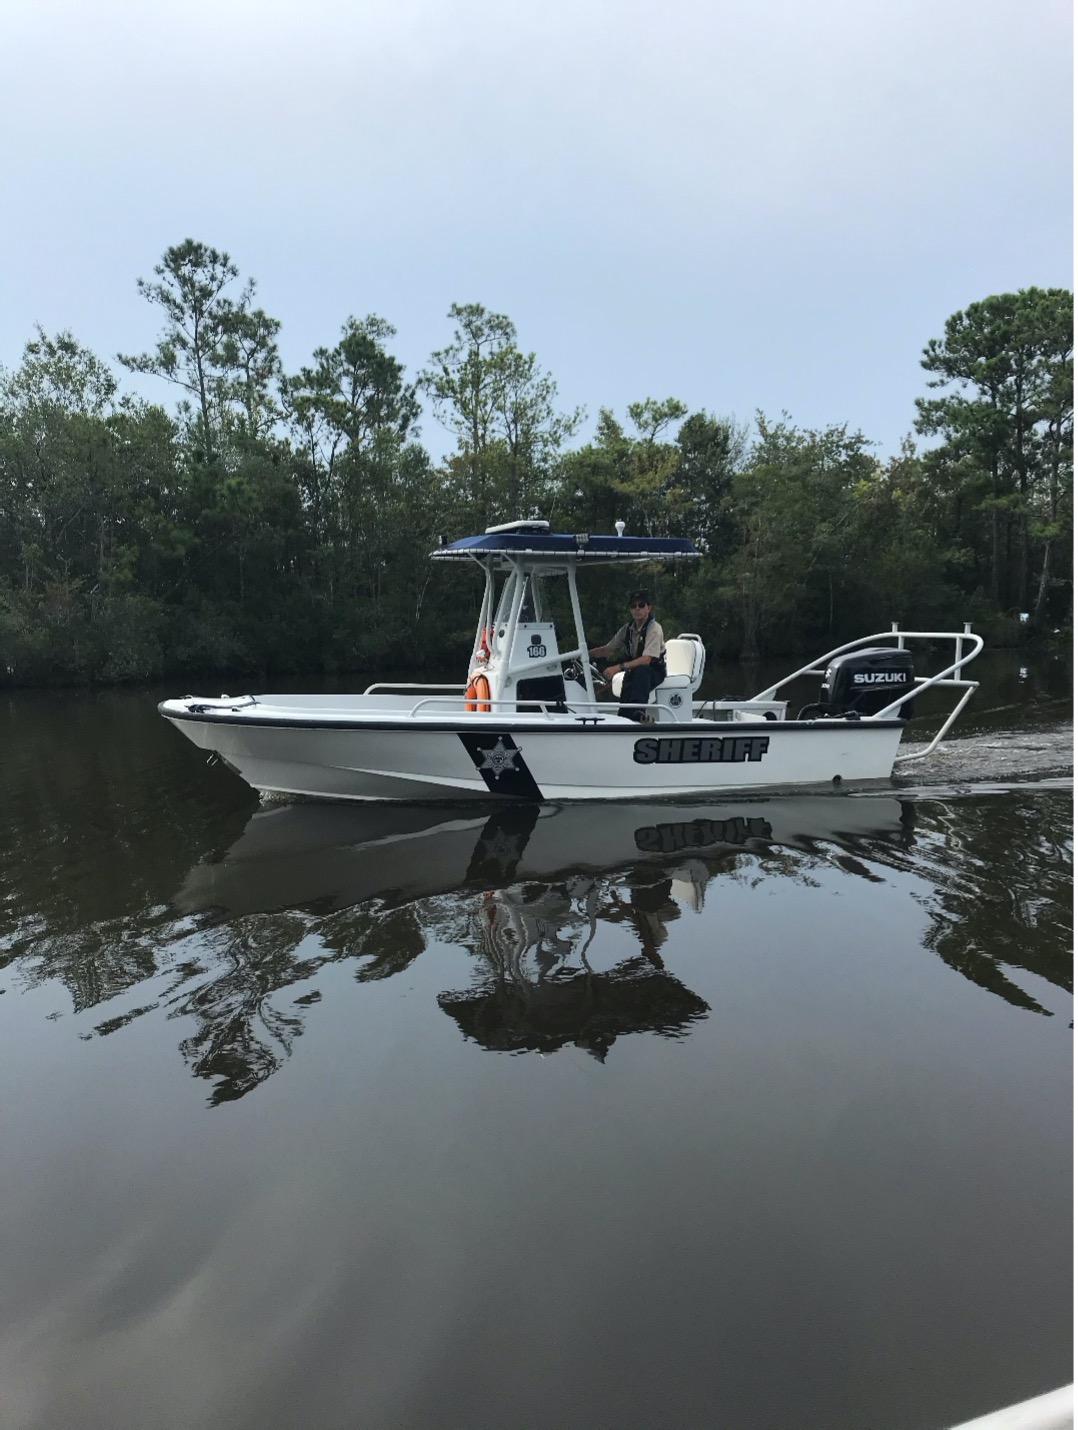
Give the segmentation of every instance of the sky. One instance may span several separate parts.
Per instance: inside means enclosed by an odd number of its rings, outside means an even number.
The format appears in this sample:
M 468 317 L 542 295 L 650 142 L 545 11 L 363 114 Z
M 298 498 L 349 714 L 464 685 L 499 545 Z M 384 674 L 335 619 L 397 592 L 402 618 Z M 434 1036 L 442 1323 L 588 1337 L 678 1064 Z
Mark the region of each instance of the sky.
M 555 375 L 563 408 L 586 407 L 580 440 L 592 434 L 598 412 L 653 395 L 748 422 L 757 409 L 811 427 L 848 422 L 890 455 L 913 425 L 914 399 L 925 391 L 920 352 L 950 314 L 991 293 L 1072 283 L 1071 20 L 1067 0 L 557 0 L 116 0 L 4 0 L 0 8 L 0 365 L 14 367 L 35 326 L 71 332 L 103 356 L 149 349 L 158 333 L 157 316 L 135 290 L 168 246 L 190 236 L 228 251 L 282 325 L 282 358 L 292 370 L 334 339 L 348 314 L 379 313 L 398 329 L 393 348 L 413 376 L 450 337 L 449 304 L 475 301 L 513 318 L 521 345 Z M 451 442 L 428 413 L 422 438 L 438 453 Z M 174 393 L 150 378 L 137 388 L 171 405 Z

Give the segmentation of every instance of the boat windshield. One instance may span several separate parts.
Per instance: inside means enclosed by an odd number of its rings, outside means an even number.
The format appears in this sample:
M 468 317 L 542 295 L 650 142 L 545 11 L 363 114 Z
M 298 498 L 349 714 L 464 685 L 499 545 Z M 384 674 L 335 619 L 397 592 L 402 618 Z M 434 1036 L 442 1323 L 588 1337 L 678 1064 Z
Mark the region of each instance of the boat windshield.
M 542 611 L 537 613 L 536 619 L 553 623 L 558 630 L 572 634 L 574 630 L 574 618 L 568 584 L 564 571 L 535 572 L 535 584 L 537 599 L 541 598 Z
M 537 573 L 528 573 L 523 575 L 523 595 L 519 618 L 520 624 L 544 620 L 543 605 Z M 515 594 L 518 589 L 518 581 L 515 573 L 509 573 L 502 582 L 496 605 L 495 625 L 503 628 L 509 621 Z

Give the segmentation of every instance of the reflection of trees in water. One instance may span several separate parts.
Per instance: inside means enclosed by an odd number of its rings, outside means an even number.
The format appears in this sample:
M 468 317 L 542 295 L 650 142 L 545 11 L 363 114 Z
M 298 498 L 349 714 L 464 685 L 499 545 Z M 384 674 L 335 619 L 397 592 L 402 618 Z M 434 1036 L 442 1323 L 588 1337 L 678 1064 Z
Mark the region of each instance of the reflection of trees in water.
M 925 942 L 948 966 L 1016 1007 L 1045 1011 L 1005 973 L 1008 968 L 1025 969 L 1069 990 L 1069 809 L 1063 800 L 1032 799 L 1011 804 L 1003 821 L 995 798 L 906 802 L 902 828 L 848 839 L 801 841 L 799 847 L 763 846 L 751 852 L 693 850 L 693 858 L 629 866 L 627 870 L 544 883 L 512 884 L 482 896 L 462 890 L 397 906 L 376 900 L 320 918 L 254 915 L 211 931 L 216 961 L 228 968 L 173 1005 L 203 1025 L 182 1047 L 197 1074 L 219 1080 L 211 1100 L 218 1102 L 246 1093 L 281 1065 L 302 1030 L 302 1013 L 293 1005 L 286 1013 L 274 1009 L 273 997 L 312 977 L 325 962 L 358 960 L 357 981 L 376 981 L 405 971 L 432 939 L 470 949 L 482 965 L 475 988 L 443 994 L 438 1001 L 466 1036 L 491 1049 L 550 1051 L 574 1043 L 603 1058 L 617 1037 L 636 1031 L 682 1037 L 709 1012 L 707 1005 L 666 970 L 660 952 L 682 910 L 672 891 L 677 878 L 699 908 L 707 885 L 719 877 L 759 885 L 775 879 L 815 885 L 829 865 L 872 885 L 893 869 L 919 876 L 913 893 L 932 919 Z M 604 923 L 631 932 L 638 951 L 599 971 L 590 964 L 589 946 Z M 316 954 L 296 956 L 305 938 Z
M 336 915 L 321 926 L 320 933 L 327 947 L 334 949 L 340 958 L 361 957 L 364 961 L 354 976 L 361 983 L 383 980 L 403 972 L 426 950 L 426 935 L 421 914 L 422 904 L 407 904 L 400 907 L 383 909 L 372 918 L 372 910 L 352 910 Z
M 749 818 L 743 848 L 708 847 L 699 821 L 644 830 L 659 852 L 629 843 L 626 865 L 595 872 L 562 875 L 547 882 L 520 883 L 515 874 L 534 822 L 521 811 L 491 820 L 476 839 L 465 889 L 417 898 L 390 892 L 341 908 L 342 889 L 281 912 L 177 918 L 159 891 L 163 883 L 175 888 L 177 861 L 159 854 L 168 870 L 157 883 L 145 873 L 123 890 L 128 845 L 81 846 L 79 875 L 50 904 L 48 869 L 36 867 L 26 886 L 8 880 L 0 946 L 24 983 L 63 982 L 79 1012 L 129 992 L 137 1005 L 102 1019 L 86 1037 L 111 1035 L 154 1008 L 195 1022 L 180 1048 L 196 1075 L 212 1081 L 214 1104 L 246 1095 L 283 1064 L 304 1028 L 313 992 L 288 995 L 328 963 L 354 961 L 360 984 L 403 973 L 433 938 L 476 955 L 476 986 L 438 999 L 466 1035 L 486 1047 L 519 1051 L 581 1044 L 600 1056 L 629 1031 L 684 1037 L 709 1010 L 664 967 L 663 952 L 682 909 L 702 907 L 715 882 L 819 884 L 829 866 L 858 881 L 867 900 L 890 869 L 904 874 L 930 921 L 924 941 L 948 966 L 1018 1009 L 1046 1011 L 1014 978 L 1021 969 L 1070 990 L 1070 806 L 1062 796 L 1032 793 L 902 802 L 902 820 L 874 832 L 774 838 Z M 632 936 L 632 949 L 610 967 L 597 967 L 592 943 L 603 924 Z M 104 889 L 96 874 L 107 865 L 114 871 Z M 151 998 L 136 991 L 156 979 Z
M 950 968 L 1013 1006 L 1046 1015 L 1047 1010 L 1007 975 L 1006 969 L 1029 972 L 1068 992 L 1072 990 L 1071 882 L 1073 853 L 1070 800 L 1048 791 L 1029 790 L 1005 795 L 968 795 L 947 799 L 904 799 L 902 838 L 869 835 L 852 841 L 849 849 L 809 846 L 818 857 L 870 882 L 880 882 L 880 869 L 894 869 L 917 879 L 911 893 L 931 920 L 923 943 Z M 814 858 L 801 873 L 805 876 L 818 860 Z
M 303 920 L 288 916 L 249 916 L 237 924 L 214 929 L 206 938 L 206 948 L 214 951 L 218 971 L 205 981 L 169 1000 L 172 1016 L 193 1018 L 197 1030 L 182 1041 L 179 1048 L 198 1076 L 215 1081 L 209 1101 L 214 1105 L 239 1098 L 266 1079 L 291 1053 L 294 1041 L 304 1029 L 300 1014 L 283 1011 L 273 1003 L 274 995 L 311 977 L 327 960 L 324 956 L 296 957 L 307 931 Z
M 119 995 L 153 977 L 158 972 L 163 945 L 167 946 L 169 919 L 148 920 L 136 917 L 110 920 L 87 928 L 37 933 L 33 927 L 23 927 L 0 954 L 0 969 L 17 965 L 20 979 L 29 985 L 57 981 L 68 990 L 74 1012 L 86 1010 Z
M 147 703 L 118 691 L 64 693 L 23 692 L 0 729 L 0 850 L 0 969 L 17 964 L 20 978 L 34 984 L 56 978 L 68 988 L 76 1012 L 96 1005 L 151 977 L 174 956 L 177 921 L 166 905 L 175 886 L 176 871 L 205 856 L 210 843 L 230 845 L 250 818 L 251 802 L 227 787 L 194 788 L 190 779 L 191 757 L 163 721 L 147 719 Z
M 197 1075 L 216 1082 L 209 1101 L 214 1105 L 241 1097 L 269 1077 L 287 1058 L 305 1027 L 301 1010 L 318 1001 L 319 995 L 310 993 L 294 1000 L 285 1011 L 274 998 L 315 976 L 324 965 L 363 957 L 366 961 L 356 974 L 359 982 L 388 977 L 405 969 L 426 947 L 414 907 L 384 910 L 366 906 L 318 920 L 302 914 L 249 915 L 206 932 L 204 946 L 213 950 L 220 969 L 196 987 L 168 1000 L 172 1015 L 195 1018 L 198 1030 L 179 1045 Z M 299 955 L 305 947 L 316 951 Z
M 1016 1007 L 1047 1015 L 1048 1010 L 1007 975 L 1007 969 L 1027 971 L 1070 993 L 1073 985 L 1071 895 L 1072 844 L 1070 801 L 1059 798 L 1028 797 L 1012 795 L 1005 820 L 999 818 L 999 797 L 963 800 L 960 807 L 941 801 L 919 803 L 918 867 L 930 873 L 929 892 L 915 895 L 932 919 L 925 943 L 953 970 Z

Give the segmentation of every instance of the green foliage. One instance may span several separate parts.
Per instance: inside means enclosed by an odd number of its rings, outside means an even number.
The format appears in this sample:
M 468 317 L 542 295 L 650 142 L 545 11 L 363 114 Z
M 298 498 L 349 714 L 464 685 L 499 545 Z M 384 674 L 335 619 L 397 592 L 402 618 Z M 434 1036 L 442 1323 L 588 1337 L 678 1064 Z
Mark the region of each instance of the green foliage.
M 0 371 L 0 682 L 28 684 L 333 671 L 441 665 L 470 642 L 472 612 L 457 575 L 431 566 L 427 555 L 440 539 L 536 512 L 564 529 L 690 535 L 706 557 L 692 568 L 633 572 L 654 587 L 667 624 L 704 631 L 714 654 L 752 656 L 836 642 L 896 619 L 927 629 L 967 617 L 1001 641 L 1030 634 L 1016 613 L 1032 611 L 1034 631 L 1070 623 L 1073 417 L 1070 294 L 1036 289 L 989 298 L 951 317 L 923 354 L 931 393 L 917 402 L 917 429 L 937 445 L 880 460 L 860 433 L 839 425 L 815 431 L 759 416 L 753 431 L 669 397 L 631 402 L 622 418 L 602 406 L 591 438 L 570 450 L 582 413 L 559 411 L 555 380 L 519 343 L 512 321 L 475 303 L 451 307 L 452 339 L 412 381 L 392 351 L 394 328 L 381 317 L 347 318 L 337 339 L 289 375 L 281 371 L 277 321 L 262 310 L 228 254 L 190 239 L 168 250 L 140 290 L 163 320 L 155 346 L 121 362 L 179 389 L 177 413 L 120 392 L 111 368 L 68 333 L 35 332 L 14 371 Z M 587 617 L 598 641 L 623 617 L 624 583 L 594 575 L 584 582 Z M 456 451 L 436 464 L 418 440 L 421 391 L 456 439 Z
M 152 352 L 118 357 L 129 370 L 161 377 L 190 395 L 180 408 L 188 416 L 195 401 L 193 439 L 203 460 L 219 455 L 232 433 L 256 439 L 270 433 L 278 413 L 271 389 L 281 373 L 276 338 L 281 324 L 254 305 L 255 283 L 249 279 L 235 300 L 226 291 L 239 277 L 239 270 L 227 253 L 190 239 L 167 250 L 154 270 L 157 281 L 138 280 L 139 292 L 164 315 L 164 328 Z
M 861 434 L 849 435 L 844 427 L 832 427 L 821 432 L 801 431 L 784 419 L 772 425 L 760 414 L 756 438 L 746 464 L 732 476 L 727 503 L 737 537 L 723 589 L 740 614 L 744 655 L 752 657 L 778 644 L 774 636 L 780 631 L 796 640 L 816 631 L 833 636 L 847 601 L 849 585 L 850 532 L 856 487 L 871 477 L 874 464 Z
M 1053 571 L 1069 570 L 1069 541 L 1060 540 L 1070 531 L 1073 482 L 1073 297 L 1067 290 L 1031 288 L 978 301 L 947 320 L 942 340 L 933 338 L 925 348 L 922 365 L 931 375 L 928 385 L 942 395 L 917 400 L 918 431 L 944 439 L 929 457 L 933 483 L 947 502 L 941 529 L 968 546 L 975 556 L 977 578 L 998 608 L 1032 612 L 1035 624 L 1064 609 L 1053 593 Z
M 557 386 L 550 374 L 542 371 L 535 354 L 518 350 L 516 328 L 505 315 L 490 313 L 481 304 L 451 305 L 448 316 L 456 325 L 450 345 L 432 355 L 430 366 L 419 379 L 439 421 L 457 436 L 458 453 L 446 472 L 456 490 L 456 506 L 480 527 L 493 522 L 506 511 L 527 513 L 544 509 L 549 504 L 551 468 L 563 444 L 576 429 L 584 414 L 578 410 L 564 415 L 556 410 Z

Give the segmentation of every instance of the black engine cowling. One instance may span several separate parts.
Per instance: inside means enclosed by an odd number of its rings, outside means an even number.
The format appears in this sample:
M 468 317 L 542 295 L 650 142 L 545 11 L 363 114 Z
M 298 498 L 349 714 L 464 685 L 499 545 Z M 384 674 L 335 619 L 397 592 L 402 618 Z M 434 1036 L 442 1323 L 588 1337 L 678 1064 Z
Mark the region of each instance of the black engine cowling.
M 876 713 L 915 689 L 914 667 L 911 652 L 891 647 L 856 650 L 837 657 L 827 667 L 820 694 L 821 704 L 828 708 L 828 713 L 870 715 Z M 895 712 L 898 718 L 907 719 L 912 712 L 913 701 L 908 701 Z

